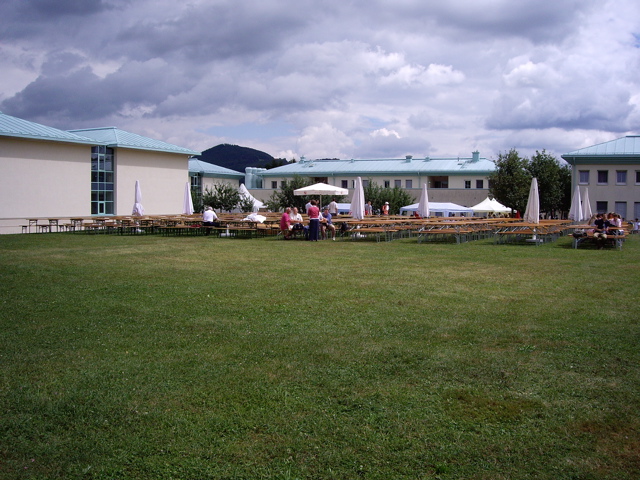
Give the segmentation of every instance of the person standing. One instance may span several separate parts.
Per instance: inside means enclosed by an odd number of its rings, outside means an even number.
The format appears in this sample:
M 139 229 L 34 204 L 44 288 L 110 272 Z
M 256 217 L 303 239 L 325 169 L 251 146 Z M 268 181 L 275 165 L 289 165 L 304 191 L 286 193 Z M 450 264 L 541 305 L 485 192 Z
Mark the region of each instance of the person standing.
M 335 198 L 333 198 L 328 207 L 329 207 L 328 211 L 331 215 L 333 217 L 338 215 L 338 205 L 335 200 Z
M 311 205 L 308 210 L 309 222 L 309 236 L 308 240 L 313 241 L 318 241 L 320 217 L 320 210 L 317 206 L 316 200 L 310 200 Z
M 373 209 L 371 201 L 368 201 L 365 206 L 364 211 L 365 215 L 369 216 L 373 215 Z

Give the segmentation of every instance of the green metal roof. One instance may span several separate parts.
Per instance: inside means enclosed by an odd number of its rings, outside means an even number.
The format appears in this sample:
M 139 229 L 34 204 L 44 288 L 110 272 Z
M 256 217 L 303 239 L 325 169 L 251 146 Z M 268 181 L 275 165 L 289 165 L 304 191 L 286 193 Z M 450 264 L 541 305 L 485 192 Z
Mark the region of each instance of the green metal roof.
M 461 158 L 427 158 L 418 159 L 408 156 L 404 159 L 380 159 L 368 160 L 362 159 L 340 160 L 316 160 L 312 161 L 304 160 L 267 170 L 258 174 L 264 177 L 279 177 L 296 175 L 316 177 L 329 176 L 368 176 L 391 175 L 488 175 L 495 170 L 495 162 L 478 156 Z
M 211 177 L 224 177 L 240 179 L 244 177 L 244 174 L 237 171 L 199 160 L 192 157 L 189 161 L 189 174 L 199 174 Z
M 80 134 L 112 147 L 126 148 L 153 151 L 157 151 L 190 155 L 197 155 L 201 153 L 185 148 L 181 147 L 158 140 L 153 139 L 119 129 L 116 127 L 107 127 L 103 128 L 98 128 L 70 130 L 70 132 Z
M 97 142 L 93 139 L 66 131 L 61 130 L 4 114 L 0 111 L 0 136 L 52 141 L 60 142 L 73 143 L 96 145 Z
M 584 164 L 638 164 L 640 161 L 640 136 L 626 136 L 611 141 L 576 150 L 560 156 L 571 165 Z
M 614 140 L 598 144 L 588 147 L 576 150 L 562 155 L 562 157 L 568 156 L 572 157 L 577 156 L 598 156 L 625 155 L 640 156 L 640 136 L 626 136 Z

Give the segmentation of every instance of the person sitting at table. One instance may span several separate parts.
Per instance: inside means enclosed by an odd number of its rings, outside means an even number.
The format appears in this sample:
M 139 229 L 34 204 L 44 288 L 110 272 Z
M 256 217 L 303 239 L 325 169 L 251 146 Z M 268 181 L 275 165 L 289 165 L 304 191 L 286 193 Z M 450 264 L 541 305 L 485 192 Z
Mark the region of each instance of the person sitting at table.
M 292 232 L 294 236 L 298 232 L 304 232 L 306 238 L 307 235 L 306 228 L 302 223 L 304 219 L 296 207 L 292 207 L 292 212 L 290 216 L 290 220 L 292 225 Z
M 332 234 L 332 240 L 335 241 L 336 237 L 336 230 L 335 226 L 332 221 L 332 215 L 329 211 L 328 207 L 325 207 L 322 214 L 321 225 L 322 235 L 322 239 L 325 240 L 327 239 L 327 230 L 331 230 Z
M 596 242 L 599 249 L 603 249 L 607 236 L 608 229 L 611 227 L 611 223 L 601 214 L 599 212 L 596 216 L 596 219 L 594 223 L 594 231 L 593 236 Z
M 382 214 L 385 215 L 389 215 L 389 202 L 385 202 L 383 206 L 382 207 Z
M 320 210 L 317 205 L 317 200 L 311 200 L 310 203 L 311 204 L 307 212 L 309 217 L 309 236 L 308 240 L 313 241 L 318 241 L 319 231 L 320 214 Z
M 205 228 L 205 235 L 209 235 L 211 230 L 212 229 L 208 227 L 215 227 L 219 225 L 217 221 L 218 218 L 211 206 L 205 206 L 203 214 L 203 226 L 208 228 Z
M 283 213 L 280 220 L 280 228 L 285 240 L 290 239 L 291 235 L 291 231 L 292 227 L 290 218 L 291 208 L 287 207 Z

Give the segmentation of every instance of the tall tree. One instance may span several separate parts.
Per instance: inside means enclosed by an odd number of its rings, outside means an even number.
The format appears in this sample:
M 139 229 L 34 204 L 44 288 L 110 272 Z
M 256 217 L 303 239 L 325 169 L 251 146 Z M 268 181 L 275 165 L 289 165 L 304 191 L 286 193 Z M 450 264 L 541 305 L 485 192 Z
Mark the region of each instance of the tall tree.
M 512 149 L 506 154 L 500 153 L 495 163 L 497 168 L 489 177 L 490 192 L 498 201 L 504 205 L 517 210 L 521 213 L 525 211 L 532 177 L 527 169 L 528 165 L 528 160 L 520 156 L 516 149 Z
M 568 167 L 563 167 L 555 157 L 543 150 L 542 152 L 537 151 L 532 157 L 527 169 L 532 176 L 538 179 L 540 203 L 540 211 L 545 213 L 550 216 L 554 216 L 566 209 L 563 201 L 570 197 L 570 183 L 566 185 L 566 174 L 565 170 L 570 173 Z
M 304 212 L 304 205 L 308 202 L 311 197 L 309 196 L 294 196 L 294 190 L 309 185 L 309 179 L 301 176 L 295 175 L 291 180 L 283 181 L 280 188 L 274 191 L 265 205 L 272 211 L 279 211 L 283 210 L 287 207 L 297 207 L 300 212 Z

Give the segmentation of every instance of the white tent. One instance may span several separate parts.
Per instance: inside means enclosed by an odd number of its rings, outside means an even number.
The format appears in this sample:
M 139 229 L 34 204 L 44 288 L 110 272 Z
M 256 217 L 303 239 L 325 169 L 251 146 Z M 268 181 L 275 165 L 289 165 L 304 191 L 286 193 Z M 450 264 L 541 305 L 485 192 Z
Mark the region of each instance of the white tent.
M 512 209 L 501 204 L 496 200 L 488 197 L 478 204 L 474 206 L 470 207 L 474 212 L 481 213 L 511 213 Z
M 440 203 L 436 202 L 429 202 L 429 210 L 431 215 L 448 217 L 451 214 L 462 214 L 469 215 L 473 214 L 473 209 L 449 202 L 444 202 Z M 411 205 L 405 206 L 400 209 L 400 213 L 417 211 L 420 204 L 416 203 Z
M 244 184 L 241 184 L 239 188 L 238 189 L 240 195 L 242 199 L 248 199 L 252 201 L 253 203 L 253 212 L 257 212 L 260 208 L 264 207 L 264 203 L 258 200 L 254 197 L 253 197 Z

